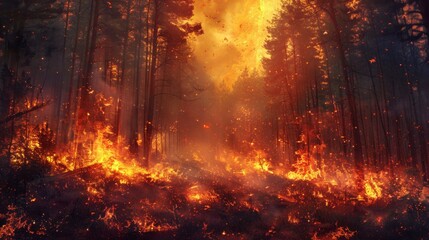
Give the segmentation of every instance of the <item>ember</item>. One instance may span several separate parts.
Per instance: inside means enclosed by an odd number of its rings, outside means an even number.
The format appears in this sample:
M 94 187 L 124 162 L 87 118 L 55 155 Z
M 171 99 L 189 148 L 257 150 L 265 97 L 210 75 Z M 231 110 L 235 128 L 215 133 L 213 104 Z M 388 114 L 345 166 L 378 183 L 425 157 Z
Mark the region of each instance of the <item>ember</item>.
M 5 239 L 14 237 L 16 231 L 27 228 L 29 225 L 28 220 L 22 215 L 16 212 L 17 208 L 13 205 L 9 205 L 7 208 L 8 212 L 4 215 L 0 213 L 0 219 L 6 222 L 1 226 L 0 231 L 0 238 Z

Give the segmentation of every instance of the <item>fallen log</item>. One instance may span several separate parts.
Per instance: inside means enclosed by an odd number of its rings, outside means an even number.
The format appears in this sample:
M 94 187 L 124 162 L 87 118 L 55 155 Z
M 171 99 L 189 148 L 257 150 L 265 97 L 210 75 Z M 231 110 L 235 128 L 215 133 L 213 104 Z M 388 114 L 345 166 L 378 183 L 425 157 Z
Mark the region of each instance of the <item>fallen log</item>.
M 50 100 L 49 100 L 45 102 L 32 107 L 26 110 L 18 112 L 9 116 L 4 119 L 0 120 L 0 125 L 2 125 L 19 118 L 34 111 L 38 110 L 46 106 L 50 103 Z
M 42 183 L 48 183 L 58 181 L 66 180 L 72 177 L 79 176 L 86 174 L 88 174 L 94 170 L 98 170 L 102 168 L 102 164 L 98 163 L 92 165 L 63 173 L 52 176 L 48 176 L 43 178 L 37 179 L 30 183 L 30 184 L 35 185 Z

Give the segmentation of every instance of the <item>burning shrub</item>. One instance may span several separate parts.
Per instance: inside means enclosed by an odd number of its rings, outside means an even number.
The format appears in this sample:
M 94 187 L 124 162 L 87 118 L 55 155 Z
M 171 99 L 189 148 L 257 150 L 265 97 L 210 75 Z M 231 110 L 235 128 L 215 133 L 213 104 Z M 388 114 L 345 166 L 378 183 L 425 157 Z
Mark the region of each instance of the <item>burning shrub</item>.
M 10 155 L 6 158 L 8 162 L 7 167 L 7 171 L 3 170 L 8 177 L 3 187 L 12 193 L 10 196 L 17 196 L 24 192 L 28 183 L 36 179 L 46 176 L 51 170 L 56 157 L 54 153 L 55 144 L 54 141 L 54 135 L 51 129 L 44 123 L 28 131 L 23 126 L 17 130 L 18 136 L 13 141 L 9 149 Z
M 17 207 L 13 205 L 9 205 L 7 208 L 7 212 L 4 214 L 0 214 L 0 239 L 14 239 L 15 236 L 17 231 L 21 230 L 25 230 L 29 229 L 30 225 L 29 221 L 26 218 L 25 214 L 21 213 L 17 208 Z

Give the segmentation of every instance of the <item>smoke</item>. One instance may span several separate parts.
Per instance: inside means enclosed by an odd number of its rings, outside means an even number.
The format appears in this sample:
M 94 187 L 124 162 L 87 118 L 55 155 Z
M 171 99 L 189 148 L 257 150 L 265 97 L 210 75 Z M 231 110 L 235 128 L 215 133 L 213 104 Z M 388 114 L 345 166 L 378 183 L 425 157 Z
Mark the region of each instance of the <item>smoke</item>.
M 195 1 L 194 17 L 194 21 L 201 22 L 204 30 L 204 34 L 196 37 L 191 41 L 191 45 L 197 58 L 214 82 L 219 85 L 223 84 L 227 89 L 231 89 L 238 77 L 245 68 L 262 72 L 262 58 L 267 55 L 264 46 L 267 35 L 267 29 L 269 22 L 275 14 L 282 1 L 278 0 L 208 0 L 200 1 Z

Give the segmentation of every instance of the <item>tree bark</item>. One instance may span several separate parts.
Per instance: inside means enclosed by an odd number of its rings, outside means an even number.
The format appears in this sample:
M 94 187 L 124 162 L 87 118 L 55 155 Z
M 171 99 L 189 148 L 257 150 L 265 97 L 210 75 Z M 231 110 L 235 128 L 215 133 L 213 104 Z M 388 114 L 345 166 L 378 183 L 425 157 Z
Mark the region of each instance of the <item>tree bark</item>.
M 128 37 L 130 25 L 130 20 L 131 4 L 132 0 L 128 0 L 126 14 L 127 14 L 126 19 L 126 25 L 123 40 L 124 40 L 122 52 L 121 74 L 120 78 L 119 95 L 118 99 L 117 100 L 117 109 L 115 127 L 114 129 L 116 138 L 118 139 L 122 117 L 122 105 L 124 88 L 124 84 L 126 72 L 126 61 L 127 57 L 128 41 Z
M 81 92 L 81 96 L 80 100 L 79 107 L 78 125 L 80 128 L 85 126 L 90 128 L 92 127 L 87 125 L 90 116 L 93 104 L 93 99 L 91 99 L 92 92 L 91 85 L 92 72 L 94 63 L 95 52 L 96 48 L 98 27 L 100 6 L 100 0 L 93 0 L 94 5 L 93 10 L 91 14 L 92 19 L 92 23 L 87 35 L 90 39 L 89 45 L 86 62 L 85 61 L 84 71 L 80 85 Z
M 147 167 L 149 164 L 150 158 L 151 146 L 153 135 L 154 125 L 153 121 L 154 117 L 155 103 L 155 89 L 157 66 L 158 44 L 158 27 L 159 21 L 158 17 L 159 13 L 159 0 L 154 0 L 154 7 L 153 14 L 154 20 L 153 27 L 152 31 L 153 31 L 152 43 L 151 64 L 149 83 L 148 102 L 147 117 L 145 125 L 146 132 L 144 148 L 144 159 L 143 165 Z
M 140 91 L 141 74 L 140 70 L 141 66 L 141 54 L 143 23 L 142 24 L 143 10 L 143 5 L 141 0 L 139 2 L 139 20 L 137 41 L 136 50 L 135 74 L 134 83 L 135 88 L 134 97 L 134 102 L 132 108 L 131 118 L 130 139 L 130 151 L 138 156 L 139 151 L 138 146 L 138 127 L 139 119 Z
M 344 79 L 345 89 L 349 110 L 352 127 L 353 145 L 354 161 L 357 175 L 356 184 L 359 193 L 363 191 L 364 170 L 363 157 L 362 145 L 361 141 L 360 130 L 358 122 L 358 116 L 357 112 L 356 101 L 352 84 L 352 80 L 349 75 L 349 69 L 348 62 L 346 56 L 346 52 L 342 38 L 340 26 L 337 19 L 337 14 L 334 5 L 333 1 L 329 1 L 329 10 L 327 13 L 331 19 L 334 28 L 335 34 L 335 39 L 338 49 L 338 54 L 339 54 L 342 72 Z
M 81 18 L 80 17 L 82 5 L 82 0 L 79 0 L 78 4 L 78 8 L 76 14 L 77 21 L 76 26 L 76 30 L 74 38 L 72 53 L 71 67 L 69 81 L 68 97 L 67 102 L 65 108 L 65 131 L 67 131 L 63 138 L 63 142 L 66 143 L 70 140 L 72 133 L 73 128 L 72 127 L 73 119 L 76 115 L 76 113 L 72 111 L 74 89 L 78 87 L 78 84 L 74 81 L 77 53 L 77 47 L 79 38 L 79 34 L 81 22 Z

